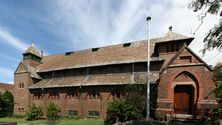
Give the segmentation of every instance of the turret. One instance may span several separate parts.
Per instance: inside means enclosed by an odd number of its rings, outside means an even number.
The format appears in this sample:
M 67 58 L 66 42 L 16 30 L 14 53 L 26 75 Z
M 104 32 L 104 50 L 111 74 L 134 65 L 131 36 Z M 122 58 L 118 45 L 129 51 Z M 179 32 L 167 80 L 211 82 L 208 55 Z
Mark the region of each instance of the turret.
M 14 74 L 14 92 L 16 93 L 14 96 L 14 114 L 17 115 L 25 115 L 26 111 L 28 111 L 28 108 L 31 103 L 31 96 L 30 92 L 28 88 L 32 85 L 41 80 L 41 78 L 36 72 L 36 67 L 41 64 L 43 56 L 33 43 L 23 54 L 23 60 L 18 66 Z
M 23 62 L 28 65 L 32 67 L 35 67 L 39 65 L 40 64 L 41 64 L 43 56 L 42 52 L 41 52 L 36 48 L 35 44 L 32 44 L 23 54 Z

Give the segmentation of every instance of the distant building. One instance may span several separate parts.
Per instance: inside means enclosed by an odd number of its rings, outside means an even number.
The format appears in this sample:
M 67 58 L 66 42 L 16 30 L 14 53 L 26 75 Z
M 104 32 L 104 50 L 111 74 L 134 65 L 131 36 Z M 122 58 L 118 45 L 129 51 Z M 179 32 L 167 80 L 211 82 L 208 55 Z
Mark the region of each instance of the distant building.
M 14 110 L 14 114 L 22 115 L 28 110 L 28 106 L 33 103 L 45 108 L 49 102 L 55 103 L 62 109 L 61 114 L 65 116 L 71 115 L 75 115 L 82 118 L 89 117 L 96 117 L 105 118 L 108 104 L 115 98 L 119 98 L 123 94 L 120 87 L 140 81 L 147 82 L 147 40 L 108 46 L 58 54 L 45 56 L 33 45 L 28 48 L 23 54 L 23 59 L 16 70 L 14 75 L 15 85 L 14 90 L 16 94 L 14 95 L 15 101 Z M 151 84 L 158 84 L 158 93 L 156 114 L 162 117 L 166 114 L 174 115 L 175 114 L 187 114 L 194 115 L 203 108 L 213 108 L 218 105 L 213 95 L 206 97 L 211 90 L 215 88 L 211 66 L 209 66 L 188 47 L 194 38 L 175 33 L 170 30 L 165 36 L 159 38 L 151 39 Z
M 3 92 L 8 91 L 12 93 L 13 95 L 13 89 L 14 91 L 13 87 L 14 88 L 13 84 L 4 83 L 0 83 L 0 93 L 5 93 Z

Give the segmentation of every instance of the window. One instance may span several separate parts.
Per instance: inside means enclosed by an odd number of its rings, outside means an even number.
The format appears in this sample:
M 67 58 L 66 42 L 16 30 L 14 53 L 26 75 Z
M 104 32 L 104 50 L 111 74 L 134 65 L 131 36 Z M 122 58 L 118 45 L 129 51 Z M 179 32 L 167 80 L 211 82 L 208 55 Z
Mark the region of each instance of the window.
M 99 50 L 101 48 L 92 48 L 92 52 L 95 52 Z
M 171 44 L 171 47 L 170 52 L 174 52 L 175 50 L 175 45 L 173 44 Z
M 58 93 L 53 91 L 54 92 L 50 92 L 48 98 L 48 99 L 55 100 L 59 99 L 60 97 Z
M 68 115 L 72 117 L 77 116 L 78 115 L 78 111 L 76 110 L 68 110 Z
M 90 100 L 99 100 L 100 98 L 100 97 L 99 93 L 98 93 L 94 91 L 88 94 L 89 101 Z
M 68 56 L 74 53 L 75 52 L 67 52 L 66 51 L 65 56 Z
M 121 98 L 121 96 L 120 92 L 112 92 L 110 98 L 110 99 L 114 100 L 118 98 Z
M 130 47 L 131 43 L 126 43 L 122 45 L 124 46 L 122 47 Z
M 91 117 L 99 117 L 99 111 L 88 111 L 88 116 Z
M 41 100 L 43 97 L 44 96 L 40 93 L 34 93 L 32 99 L 35 100 Z
M 192 61 L 192 57 L 190 56 L 180 56 L 180 61 L 183 62 L 191 63 Z
M 170 46 L 168 44 L 167 46 L 167 54 L 169 51 Z
M 179 44 L 176 44 L 176 51 L 179 51 Z
M 74 101 L 72 100 L 78 100 L 79 98 L 80 97 L 78 93 L 73 92 L 69 92 L 66 96 L 66 99 Z
M 23 82 L 19 82 L 19 88 L 24 88 L 24 83 Z

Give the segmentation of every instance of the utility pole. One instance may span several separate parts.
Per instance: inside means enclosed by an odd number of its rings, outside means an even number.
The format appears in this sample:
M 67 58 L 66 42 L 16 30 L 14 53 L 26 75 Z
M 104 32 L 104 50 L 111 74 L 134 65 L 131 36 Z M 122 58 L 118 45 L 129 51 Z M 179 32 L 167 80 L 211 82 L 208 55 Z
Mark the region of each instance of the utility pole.
M 147 108 L 146 106 L 147 110 L 146 115 L 146 120 L 149 120 L 150 118 L 150 25 L 151 17 L 149 16 L 146 18 L 147 22 L 147 44 L 148 42 L 147 49 L 147 73 L 148 77 L 147 78 L 147 103 L 146 101 Z

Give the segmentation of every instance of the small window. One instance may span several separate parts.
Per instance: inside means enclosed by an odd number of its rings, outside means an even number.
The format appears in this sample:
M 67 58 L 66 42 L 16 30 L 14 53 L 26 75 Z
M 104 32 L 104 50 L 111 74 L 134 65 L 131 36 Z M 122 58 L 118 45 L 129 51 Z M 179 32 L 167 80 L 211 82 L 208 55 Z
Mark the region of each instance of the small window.
M 48 98 L 49 99 L 54 100 L 58 100 L 60 98 L 59 93 L 55 92 L 50 92 Z
M 98 93 L 94 91 L 88 94 L 89 101 L 90 100 L 99 100 L 100 98 L 100 97 L 99 93 Z
M 180 61 L 185 62 L 191 63 L 192 61 L 192 57 L 190 56 L 180 56 Z
M 23 82 L 19 82 L 19 88 L 24 88 L 24 83 Z
M 89 117 L 99 117 L 99 111 L 89 111 L 88 114 Z
M 77 116 L 78 115 L 78 111 L 76 110 L 68 110 L 68 115 L 72 117 Z
M 169 45 L 165 46 L 167 47 L 167 54 L 169 51 L 169 47 L 170 49 Z
M 176 51 L 179 51 L 179 44 L 176 44 Z
M 92 52 L 95 52 L 99 50 L 101 48 L 92 48 Z
M 120 92 L 112 92 L 110 97 L 112 97 L 109 99 L 114 100 L 120 98 L 121 98 L 121 96 Z
M 75 52 L 66 52 L 65 55 L 68 56 L 74 53 Z
M 175 45 L 173 44 L 171 44 L 171 52 L 174 52 L 175 50 Z
M 122 45 L 124 46 L 122 47 L 130 47 L 131 43 L 126 43 Z
M 74 100 L 78 100 L 79 98 L 79 94 L 78 93 L 70 92 L 66 95 L 66 99 L 73 101 Z

